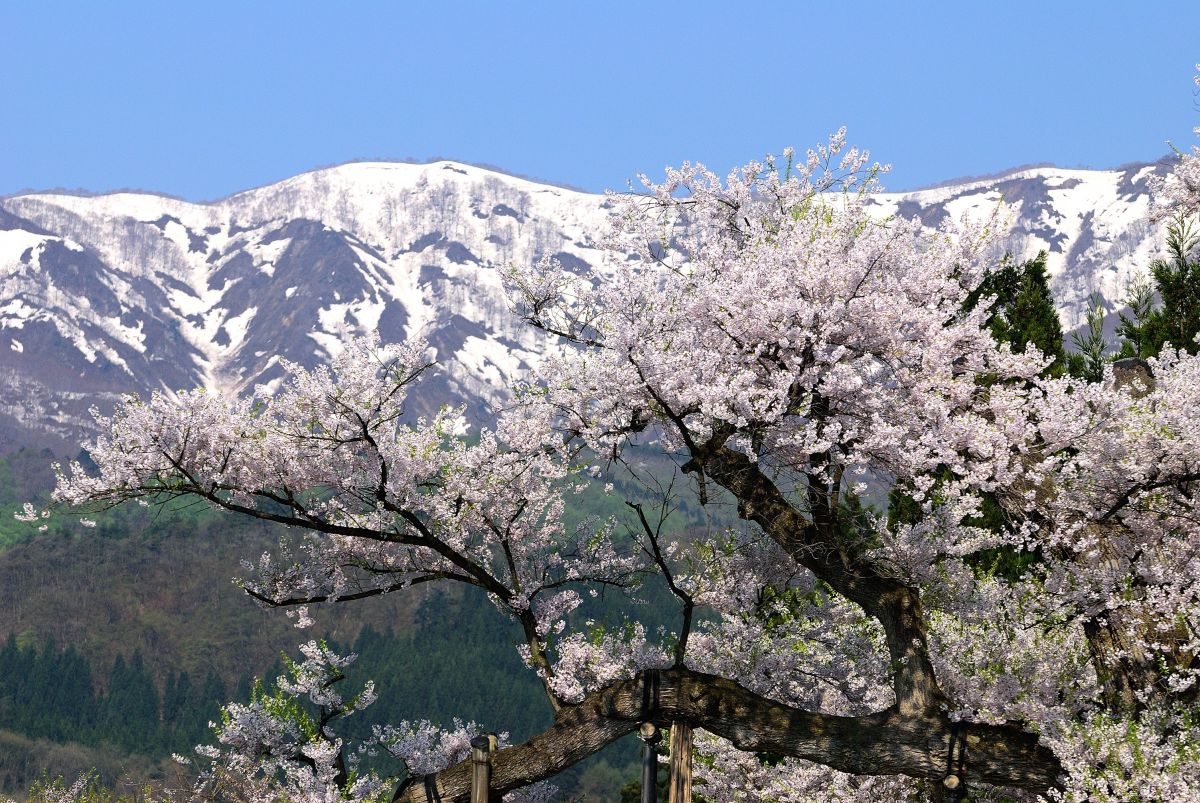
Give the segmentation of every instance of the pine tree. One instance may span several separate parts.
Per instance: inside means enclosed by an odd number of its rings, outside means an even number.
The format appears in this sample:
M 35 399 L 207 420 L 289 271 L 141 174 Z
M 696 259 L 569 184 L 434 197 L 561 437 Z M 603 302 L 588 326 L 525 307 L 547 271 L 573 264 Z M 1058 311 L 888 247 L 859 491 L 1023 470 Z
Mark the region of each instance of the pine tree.
M 159 696 L 152 679 L 146 670 L 140 650 L 135 650 L 128 663 L 119 654 L 116 658 L 110 677 L 108 692 L 103 703 L 102 732 L 107 739 L 126 750 L 134 752 L 152 753 L 160 738 Z
M 1116 331 L 1120 344 L 1118 358 L 1150 358 L 1158 352 L 1151 340 L 1150 324 L 1155 313 L 1156 293 L 1152 283 L 1148 277 L 1144 275 L 1135 279 L 1129 286 L 1125 297 L 1122 302 L 1129 312 L 1121 312 L 1119 316 L 1119 324 Z
M 1034 259 L 1018 264 L 1007 254 L 998 269 L 989 274 L 970 295 L 965 305 L 966 310 L 974 309 L 984 298 L 993 297 L 988 325 L 996 342 L 1009 344 L 1014 352 L 1022 352 L 1031 344 L 1052 360 L 1042 375 L 1050 377 L 1063 376 L 1067 370 L 1067 357 L 1063 344 L 1063 331 L 1049 286 L 1049 278 L 1046 266 L 1047 255 L 1043 250 Z
M 209 722 L 219 720 L 220 707 L 228 700 L 226 685 L 217 673 L 211 669 L 207 672 L 198 694 L 194 695 L 189 706 L 189 720 L 185 723 L 181 723 L 181 728 L 190 744 L 196 744 L 209 734 Z M 243 701 L 249 701 L 249 696 L 236 698 Z
M 1122 339 L 1119 357 L 1155 357 L 1167 343 L 1193 354 L 1199 348 L 1195 338 L 1200 331 L 1200 260 L 1190 257 L 1200 243 L 1200 235 L 1193 221 L 1180 217 L 1168 224 L 1167 243 L 1169 258 L 1155 260 L 1150 267 L 1151 281 L 1144 277 L 1133 284 L 1125 301 L 1133 316 L 1122 314 L 1117 333 Z
M 16 679 L 20 677 L 20 665 L 21 657 L 15 635 L 11 631 L 0 651 L 0 716 L 6 721 L 11 720 L 15 700 L 14 695 Z
M 1098 293 L 1093 293 L 1090 298 L 1086 319 L 1086 332 L 1082 335 L 1077 332 L 1072 334 L 1071 339 L 1077 351 L 1069 356 L 1068 363 L 1069 370 L 1072 375 L 1090 382 L 1100 382 L 1103 378 L 1105 366 L 1109 360 L 1107 354 L 1109 347 L 1103 333 L 1105 310 L 1103 297 Z
M 166 727 L 173 728 L 184 718 L 189 707 L 195 705 L 190 677 L 186 671 L 182 671 L 177 674 L 172 672 L 168 675 L 163 697 L 163 722 Z
M 71 646 L 59 653 L 51 640 L 46 643 L 38 673 L 44 680 L 45 693 L 41 700 L 45 725 L 39 734 L 58 741 L 77 740 L 93 726 L 95 717 L 95 700 L 90 663 Z

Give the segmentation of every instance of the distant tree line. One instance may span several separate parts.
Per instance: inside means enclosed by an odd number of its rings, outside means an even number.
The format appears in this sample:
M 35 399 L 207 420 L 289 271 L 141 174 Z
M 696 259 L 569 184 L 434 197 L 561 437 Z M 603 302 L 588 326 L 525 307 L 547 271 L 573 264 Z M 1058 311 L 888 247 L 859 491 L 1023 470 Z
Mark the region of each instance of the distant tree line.
M 186 671 L 170 671 L 160 690 L 138 649 L 129 656 L 118 655 L 102 677 L 107 681 L 102 684 L 89 659 L 70 645 L 61 650 L 52 638 L 41 644 L 21 644 L 11 633 L 0 650 L 0 727 L 29 737 L 96 745 L 110 745 L 126 752 L 155 756 L 188 751 L 209 736 L 208 722 L 217 718 L 220 705 L 229 695 L 230 688 L 214 671 L 195 679 Z M 252 681 L 248 675 L 237 684 L 248 689 Z
M 109 745 L 124 752 L 159 757 L 173 753 L 190 754 L 196 744 L 213 741 L 208 723 L 219 720 L 220 705 L 229 700 L 249 700 L 256 678 L 270 683 L 285 672 L 282 663 L 226 680 L 211 670 L 199 677 L 171 669 L 160 685 L 140 649 L 117 657 L 101 672 L 71 644 L 62 649 L 53 638 L 34 644 L 10 634 L 0 649 L 0 728 L 29 737 L 97 746 Z M 545 727 L 551 715 L 536 681 L 531 680 L 513 646 L 494 638 L 504 620 L 486 599 L 436 593 L 423 605 L 413 632 L 383 632 L 366 625 L 343 649 L 361 655 L 354 669 L 355 679 L 394 678 L 362 727 L 368 730 L 373 721 L 395 721 L 423 717 L 449 722 L 456 718 L 479 721 L 485 727 L 523 737 Z M 447 639 L 447 625 L 455 636 Z

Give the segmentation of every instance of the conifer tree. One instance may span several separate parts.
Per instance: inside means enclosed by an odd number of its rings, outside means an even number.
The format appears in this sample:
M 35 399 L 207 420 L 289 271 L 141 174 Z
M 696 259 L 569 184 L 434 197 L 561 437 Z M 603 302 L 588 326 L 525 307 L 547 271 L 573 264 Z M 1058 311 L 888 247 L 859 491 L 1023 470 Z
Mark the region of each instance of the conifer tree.
M 997 343 L 1008 343 L 1014 352 L 1023 352 L 1028 345 L 1032 345 L 1052 360 L 1042 375 L 1052 377 L 1065 375 L 1067 368 L 1067 357 L 1063 344 L 1063 332 L 1049 284 L 1049 278 L 1046 266 L 1047 254 L 1043 250 L 1034 258 L 1018 264 L 1008 254 L 999 268 L 989 274 L 969 296 L 965 306 L 966 311 L 973 309 L 984 299 L 990 296 L 994 298 L 987 323 Z
M 1090 298 L 1084 333 L 1075 332 L 1070 336 L 1077 351 L 1068 357 L 1068 367 L 1071 375 L 1095 384 L 1103 379 L 1104 367 L 1109 360 L 1108 352 L 1109 346 L 1104 336 L 1103 329 L 1106 312 L 1103 297 L 1098 293 L 1093 293 Z
M 188 708 L 190 720 L 181 723 L 181 729 L 192 744 L 206 736 L 209 732 L 208 723 L 217 719 L 221 704 L 228 698 L 227 687 L 218 674 L 210 668 L 207 673 L 203 682 Z
M 103 735 L 124 750 L 151 753 L 158 739 L 159 729 L 159 696 L 152 679 L 146 670 L 140 650 L 135 650 L 128 663 L 120 654 L 116 657 L 110 677 L 109 686 L 103 705 L 102 725 Z
M 1155 356 L 1161 348 L 1153 336 L 1152 325 L 1156 315 L 1156 293 L 1153 284 L 1147 276 L 1140 276 L 1132 282 L 1123 301 L 1129 313 L 1122 312 L 1119 317 L 1120 322 L 1116 331 L 1120 341 L 1119 358 L 1147 358 Z
M 1153 286 L 1144 278 L 1133 284 L 1125 302 L 1131 311 L 1132 317 L 1122 314 L 1117 333 L 1122 339 L 1119 357 L 1156 357 L 1167 343 L 1191 354 L 1197 353 L 1196 335 L 1200 332 L 1200 260 L 1192 256 L 1200 242 L 1200 235 L 1193 220 L 1178 215 L 1167 227 L 1168 258 L 1154 260 L 1150 269 Z

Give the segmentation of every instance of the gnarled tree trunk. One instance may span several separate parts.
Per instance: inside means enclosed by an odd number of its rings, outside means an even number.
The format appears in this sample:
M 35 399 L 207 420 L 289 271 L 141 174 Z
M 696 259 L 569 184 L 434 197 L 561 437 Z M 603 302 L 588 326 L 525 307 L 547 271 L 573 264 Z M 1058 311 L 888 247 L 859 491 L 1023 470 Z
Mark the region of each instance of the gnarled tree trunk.
M 940 782 L 944 774 L 952 724 L 946 717 L 914 718 L 894 708 L 861 717 L 844 717 L 799 710 L 760 696 L 725 678 L 681 668 L 658 672 L 658 707 L 653 711 L 644 710 L 643 678 L 618 682 L 560 710 L 552 726 L 525 743 L 500 750 L 493 755 L 492 789 L 503 794 L 552 776 L 637 728 L 647 717 L 664 727 L 681 718 L 728 740 L 742 750 L 788 756 L 812 761 L 852 774 L 897 774 Z M 1061 767 L 1051 752 L 1039 744 L 1035 736 L 1013 726 L 970 725 L 965 732 L 971 780 L 1041 792 L 1057 785 Z M 438 773 L 434 781 L 437 798 L 446 803 L 470 801 L 471 765 L 469 759 Z M 429 803 L 425 783 L 416 778 L 399 787 L 393 800 L 408 803 Z

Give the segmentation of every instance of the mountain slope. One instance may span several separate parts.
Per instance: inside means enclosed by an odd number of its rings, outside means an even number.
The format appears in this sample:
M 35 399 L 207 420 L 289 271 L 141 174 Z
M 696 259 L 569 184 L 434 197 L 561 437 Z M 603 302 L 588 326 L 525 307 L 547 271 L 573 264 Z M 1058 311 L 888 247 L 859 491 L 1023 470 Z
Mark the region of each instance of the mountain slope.
M 540 335 L 520 326 L 510 313 L 497 268 L 556 254 L 568 268 L 602 267 L 606 256 L 595 244 L 605 227 L 606 197 L 543 185 L 472 166 L 440 161 L 432 164 L 356 163 L 320 170 L 204 205 L 138 192 L 89 197 L 49 193 L 0 198 L 0 452 L 28 442 L 72 448 L 87 434 L 89 405 L 109 406 L 123 392 L 171 391 L 203 385 L 231 394 L 280 379 L 284 359 L 309 367 L 328 359 L 348 336 L 374 331 L 387 341 L 423 335 L 436 351 L 440 371 L 422 390 L 426 411 L 442 403 L 467 404 L 469 417 L 481 422 L 505 397 L 505 388 L 528 370 L 549 345 Z M 1002 197 L 1014 216 L 1008 247 L 1020 257 L 1048 249 L 1052 282 L 1067 328 L 1077 325 L 1092 290 L 1119 300 L 1128 282 L 1160 250 L 1156 234 L 1145 222 L 1147 176 L 1164 166 L 1137 165 L 1109 172 L 1039 168 L 911 193 L 880 195 L 880 213 L 914 216 L 933 226 L 948 216 L 988 214 Z
M 879 199 L 884 210 L 907 218 L 918 217 L 927 225 L 936 226 L 948 217 L 956 220 L 967 214 L 977 219 L 988 214 L 1001 200 L 1008 208 L 1012 226 L 1003 247 L 1019 258 L 1030 258 L 1045 249 L 1051 285 L 1066 330 L 1082 325 L 1090 294 L 1097 292 L 1115 304 L 1125 296 L 1128 285 L 1162 250 L 1162 234 L 1146 221 L 1150 200 L 1148 184 L 1151 175 L 1166 173 L 1167 164 L 1134 164 L 1112 170 L 1093 170 L 1040 167 L 1019 170 L 996 177 L 949 184 L 937 188 L 904 194 L 885 194 Z

